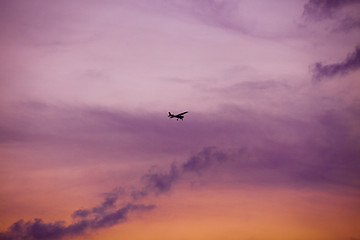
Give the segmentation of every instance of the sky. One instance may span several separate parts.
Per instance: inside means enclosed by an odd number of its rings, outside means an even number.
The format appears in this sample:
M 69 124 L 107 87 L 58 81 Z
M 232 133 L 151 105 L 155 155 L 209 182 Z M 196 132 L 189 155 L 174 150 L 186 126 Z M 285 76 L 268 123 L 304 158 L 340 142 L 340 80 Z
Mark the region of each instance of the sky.
M 119 0 L 52 0 L 0 0 L 0 7 L 0 184 L 0 240 L 72 239 L 199 240 L 258 240 L 263 239 L 360 240 L 360 35 L 360 0 Z M 178 113 L 188 111 L 183 120 L 168 119 L 168 112 Z

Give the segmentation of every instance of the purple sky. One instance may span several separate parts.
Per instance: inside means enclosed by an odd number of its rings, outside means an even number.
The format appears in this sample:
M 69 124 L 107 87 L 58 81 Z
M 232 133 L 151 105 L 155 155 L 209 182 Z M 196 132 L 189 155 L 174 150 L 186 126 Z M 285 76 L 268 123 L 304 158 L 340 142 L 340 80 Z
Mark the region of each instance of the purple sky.
M 325 192 L 336 196 L 344 194 L 355 203 L 349 206 L 359 224 L 360 154 L 360 18 L 360 0 L 303 0 L 299 1 L 241 0 L 172 0 L 133 0 L 47 1 L 3 0 L 0 4 L 0 60 L 0 138 L 1 200 L 0 213 L 2 217 L 0 239 L 31 239 L 81 237 L 95 230 L 119 226 L 137 212 L 142 215 L 155 211 L 162 212 L 160 203 L 170 202 L 171 194 L 177 192 L 187 198 L 192 195 L 178 190 L 197 188 L 209 190 L 255 188 L 262 189 L 284 189 L 301 192 Z M 360 232 L 340 229 L 336 239 L 360 239 Z M 167 111 L 175 113 L 189 111 L 183 122 L 167 118 Z M 305 230 L 313 239 L 323 239 L 313 232 Z M 275 235 L 265 231 L 263 235 L 276 240 Z M 245 235 L 254 239 L 264 239 L 259 235 Z M 106 239 L 101 232 L 93 239 Z M 354 223 L 353 219 L 344 219 L 345 223 Z M 222 240 L 227 235 L 218 233 Z M 157 222 L 151 218 L 145 221 Z

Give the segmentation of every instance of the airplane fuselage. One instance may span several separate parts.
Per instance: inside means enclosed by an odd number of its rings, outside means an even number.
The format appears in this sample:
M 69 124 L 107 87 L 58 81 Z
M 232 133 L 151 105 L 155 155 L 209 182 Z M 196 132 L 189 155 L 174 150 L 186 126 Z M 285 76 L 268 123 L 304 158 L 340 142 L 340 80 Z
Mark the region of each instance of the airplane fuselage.
M 183 120 L 184 116 L 183 115 L 189 112 L 185 112 L 175 115 L 170 112 L 169 113 L 168 117 L 171 118 L 177 118 L 177 121 L 179 119 Z

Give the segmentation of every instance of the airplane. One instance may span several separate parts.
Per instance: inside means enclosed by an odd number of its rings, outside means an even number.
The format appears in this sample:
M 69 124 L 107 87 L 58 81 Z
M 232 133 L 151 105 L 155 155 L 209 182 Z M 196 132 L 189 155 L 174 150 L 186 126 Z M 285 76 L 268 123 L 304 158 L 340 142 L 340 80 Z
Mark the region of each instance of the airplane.
M 179 119 L 183 120 L 184 116 L 183 115 L 189 112 L 185 112 L 175 115 L 170 112 L 169 113 L 168 117 L 171 118 L 177 118 L 178 121 Z

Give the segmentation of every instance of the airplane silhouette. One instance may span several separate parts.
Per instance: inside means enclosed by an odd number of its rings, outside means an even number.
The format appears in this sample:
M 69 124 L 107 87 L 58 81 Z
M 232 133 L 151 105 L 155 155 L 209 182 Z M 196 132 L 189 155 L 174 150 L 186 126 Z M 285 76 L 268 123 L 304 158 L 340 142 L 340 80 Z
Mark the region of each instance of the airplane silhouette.
M 179 119 L 183 120 L 184 116 L 183 115 L 189 112 L 185 112 L 175 115 L 170 112 L 169 113 L 168 117 L 171 118 L 177 118 L 178 121 Z

